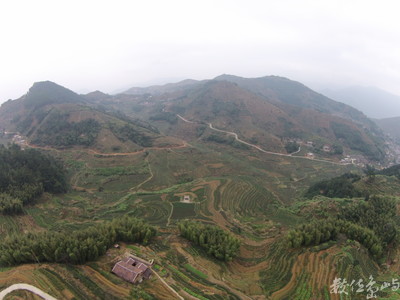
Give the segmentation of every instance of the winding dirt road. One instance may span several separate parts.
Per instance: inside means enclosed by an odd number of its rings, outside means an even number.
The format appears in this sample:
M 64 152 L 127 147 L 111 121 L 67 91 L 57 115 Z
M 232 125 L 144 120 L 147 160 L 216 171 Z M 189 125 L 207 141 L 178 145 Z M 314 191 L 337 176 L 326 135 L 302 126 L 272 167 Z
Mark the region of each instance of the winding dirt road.
M 306 159 L 308 160 L 321 162 L 328 163 L 336 165 L 348 165 L 351 163 L 339 163 L 327 160 L 326 160 L 311 158 L 303 156 L 297 156 L 292 154 L 299 153 L 300 149 L 294 153 L 288 154 L 273 152 L 265 150 L 258 146 L 247 142 L 242 140 L 238 137 L 237 133 L 223 130 L 215 128 L 211 123 L 208 123 L 209 128 L 215 131 L 227 134 L 233 136 L 234 136 L 235 140 L 241 143 L 256 149 L 264 153 L 279 156 L 289 157 L 302 159 Z M 188 120 L 178 114 L 177 115 L 182 121 L 193 124 L 201 124 L 198 122 L 196 122 Z
M 53 297 L 39 289 L 34 286 L 27 284 L 14 284 L 0 292 L 0 300 L 3 300 L 6 295 L 14 291 L 19 290 L 26 290 L 31 292 L 37 295 L 46 300 L 57 300 L 57 299 Z

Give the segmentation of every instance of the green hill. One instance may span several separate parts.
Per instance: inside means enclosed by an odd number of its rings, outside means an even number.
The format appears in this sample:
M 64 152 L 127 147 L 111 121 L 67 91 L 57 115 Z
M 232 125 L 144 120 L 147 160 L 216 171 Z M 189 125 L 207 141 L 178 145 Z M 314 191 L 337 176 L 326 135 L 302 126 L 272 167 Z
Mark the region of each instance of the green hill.
M 113 113 L 97 107 L 91 107 L 85 98 L 63 87 L 51 82 L 41 82 L 34 85 L 27 94 L 16 100 L 3 104 L 0 110 L 1 123 L 2 127 L 9 131 L 16 131 L 27 138 L 29 143 L 39 146 L 66 147 L 89 147 L 108 152 L 128 152 L 145 147 L 174 145 L 180 144 L 179 140 L 162 136 L 157 128 L 143 121 L 132 119 L 120 113 Z
M 46 81 L 42 82 L 38 82 L 33 85 L 25 96 L 23 96 L 24 101 L 24 105 L 29 108 L 36 108 L 36 109 L 45 105 L 52 104 L 78 103 L 84 103 L 84 99 L 80 96 L 72 91 L 50 81 Z
M 264 82 L 256 80 L 260 87 L 259 92 L 245 87 L 238 83 L 218 79 L 200 83 L 193 87 L 156 97 L 143 110 L 155 109 L 149 115 L 157 115 L 159 120 L 163 114 L 167 123 L 173 121 L 167 114 L 173 113 L 180 114 L 188 119 L 213 124 L 217 128 L 238 133 L 240 137 L 247 141 L 263 146 L 272 151 L 284 152 L 285 140 L 295 138 L 304 140 L 311 140 L 321 148 L 325 144 L 332 145 L 336 144 L 341 145 L 350 150 L 360 153 L 373 160 L 381 160 L 384 156 L 384 143 L 378 127 L 359 112 L 343 104 L 337 103 L 312 91 L 300 84 L 286 79 L 277 78 L 278 84 L 264 86 L 264 93 L 260 92 Z M 363 124 L 351 118 L 347 111 L 352 112 Z M 170 125 L 169 135 L 180 130 Z M 251 79 L 243 81 L 252 83 Z

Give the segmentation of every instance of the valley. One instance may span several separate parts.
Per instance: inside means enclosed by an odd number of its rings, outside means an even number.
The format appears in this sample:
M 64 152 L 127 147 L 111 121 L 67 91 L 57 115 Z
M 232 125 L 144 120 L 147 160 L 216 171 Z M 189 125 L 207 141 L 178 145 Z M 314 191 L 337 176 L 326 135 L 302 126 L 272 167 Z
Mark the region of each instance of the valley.
M 399 278 L 398 244 L 391 242 L 385 249 L 383 257 L 376 259 L 360 241 L 342 234 L 321 243 L 290 247 L 287 237 L 290 231 L 317 220 L 340 217 L 341 210 L 365 201 L 367 196 L 390 197 L 397 204 L 393 224 L 398 227 L 400 184 L 398 177 L 377 172 L 391 163 L 382 156 L 386 149 L 377 128 L 358 112 L 354 120 L 349 117 L 351 109 L 329 101 L 323 112 L 315 110 L 316 102 L 321 109 L 325 100 L 320 97 L 318 102 L 300 96 L 301 104 L 290 98 L 290 104 L 277 100 L 284 95 L 262 83 L 250 85 L 258 94 L 239 87 L 241 80 L 234 84 L 220 78 L 214 82 L 187 82 L 151 95 L 123 94 L 104 98 L 104 94 L 82 95 L 72 94 L 52 84 L 38 85 L 24 98 L 3 104 L 0 110 L 0 124 L 5 145 L 13 136 L 4 132 L 19 132 L 19 145 L 26 149 L 34 149 L 61 162 L 66 172 L 68 188 L 65 193 L 45 192 L 23 207 L 23 213 L 16 215 L 0 215 L 0 236 L 47 232 L 69 234 L 128 216 L 141 219 L 156 229 L 158 233 L 146 244 L 121 241 L 107 249 L 105 254 L 81 264 L 40 262 L 0 267 L 0 291 L 16 283 L 30 284 L 59 299 L 365 299 L 366 293 L 335 294 L 330 291 L 335 277 L 345 278 L 349 281 L 373 277 L 379 283 Z M 237 257 L 226 261 L 220 260 L 182 236 L 177 225 L 185 219 L 216 226 L 240 241 Z M 156 275 L 138 285 L 132 285 L 110 272 L 115 263 L 129 254 L 154 262 L 152 269 Z M 354 197 L 330 196 L 322 191 L 317 196 L 307 197 L 307 190 L 318 182 L 333 180 L 347 173 L 357 174 L 360 178 L 351 184 L 361 193 Z M 37 299 L 27 291 L 14 291 L 4 299 Z M 388 288 L 378 294 L 383 299 L 397 299 L 399 292 Z M 35 94 L 38 87 L 43 93 L 50 87 L 51 94 L 42 101 Z M 368 163 L 377 167 L 375 173 L 368 175 L 363 172 Z M 289 143 L 293 143 L 295 151 L 284 150 Z M 57 118 L 63 122 L 63 127 L 57 128 Z M 304 107 L 295 112 L 295 105 Z

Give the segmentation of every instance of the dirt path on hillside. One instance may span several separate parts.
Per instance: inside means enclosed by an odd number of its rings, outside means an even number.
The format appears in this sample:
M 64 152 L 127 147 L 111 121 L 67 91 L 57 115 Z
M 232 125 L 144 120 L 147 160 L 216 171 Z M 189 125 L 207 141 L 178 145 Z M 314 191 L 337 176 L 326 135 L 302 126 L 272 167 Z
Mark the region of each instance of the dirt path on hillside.
M 99 152 L 93 149 L 63 149 L 63 150 L 47 146 L 40 146 L 32 144 L 26 143 L 25 146 L 36 149 L 49 150 L 58 152 L 65 151 L 82 151 L 87 153 L 88 154 L 104 156 L 127 156 L 140 154 L 150 150 L 161 150 L 178 149 L 185 148 L 191 146 L 185 141 L 184 140 L 182 145 L 171 146 L 161 147 L 150 147 L 146 148 L 133 152 L 121 152 L 105 153 Z
M 11 286 L 0 292 L 0 300 L 3 300 L 6 295 L 14 291 L 19 290 L 26 290 L 31 292 L 37 295 L 46 300 L 57 300 L 57 299 L 53 297 L 32 285 L 26 284 L 20 283 L 22 284 L 15 284 Z
M 297 156 L 292 154 L 299 153 L 301 149 L 300 149 L 294 153 L 288 154 L 281 153 L 268 151 L 256 145 L 247 142 L 239 138 L 237 133 L 223 130 L 213 127 L 212 123 L 208 123 L 209 128 L 215 131 L 227 134 L 232 136 L 236 139 L 235 140 L 241 143 L 256 149 L 264 153 L 272 155 L 295 158 L 304 159 L 321 162 L 328 163 L 336 165 L 348 165 L 352 163 L 339 163 L 327 160 L 326 160 L 311 158 L 303 156 Z M 200 122 L 198 122 L 190 121 L 186 119 L 178 114 L 176 115 L 183 121 L 189 123 L 196 124 L 200 124 Z
M 169 291 L 175 295 L 178 299 L 183 300 L 185 299 L 175 291 L 161 276 L 152 268 L 151 269 L 152 271 L 157 277 L 164 285 L 164 286 L 168 288 Z
M 170 224 L 171 218 L 173 213 L 173 209 L 174 209 L 173 205 L 170 201 L 169 203 L 171 207 L 171 211 L 168 217 L 166 226 L 168 227 Z
M 131 188 L 130 187 L 130 191 L 134 190 L 138 191 L 141 186 L 153 179 L 154 175 L 154 174 L 151 167 L 150 163 L 147 157 L 146 158 L 145 160 L 148 166 L 149 171 L 150 175 L 149 177 L 142 182 L 135 186 Z
M 231 224 L 225 219 L 221 213 L 221 210 L 217 211 L 214 206 L 215 198 L 214 194 L 217 189 L 221 184 L 222 183 L 218 180 L 214 180 L 212 181 L 204 182 L 204 184 L 209 186 L 210 187 L 210 191 L 209 196 L 207 199 L 207 210 L 212 214 L 211 218 L 216 224 L 220 225 L 223 229 L 228 230 L 230 229 L 228 229 Z M 203 214 L 207 218 L 211 216 L 208 216 Z
M 187 259 L 189 263 L 195 267 L 208 275 L 208 276 L 207 280 L 211 282 L 212 283 L 219 285 L 227 289 L 232 293 L 239 297 L 241 299 L 247 299 L 251 300 L 253 299 L 249 297 L 240 291 L 237 290 L 233 288 L 224 282 L 219 280 L 215 278 L 205 269 L 196 262 L 191 255 L 188 255 L 182 248 L 180 244 L 175 244 L 174 242 L 173 246 L 175 246 L 177 251 Z

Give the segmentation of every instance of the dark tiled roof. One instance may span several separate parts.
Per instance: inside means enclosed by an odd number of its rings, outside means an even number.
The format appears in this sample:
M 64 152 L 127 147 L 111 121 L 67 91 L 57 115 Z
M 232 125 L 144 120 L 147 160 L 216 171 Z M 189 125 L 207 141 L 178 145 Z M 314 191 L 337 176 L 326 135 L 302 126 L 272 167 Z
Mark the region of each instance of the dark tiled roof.
M 132 258 L 127 258 L 123 260 L 118 262 L 117 262 L 112 270 L 112 272 L 127 281 L 134 283 L 139 276 L 140 275 L 144 276 L 145 278 L 149 278 L 152 272 L 148 266 L 142 262 L 138 260 L 136 260 Z

